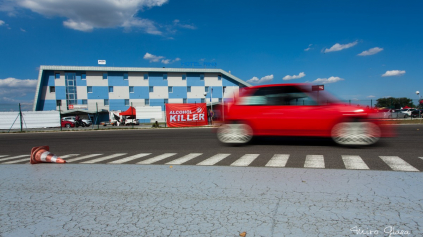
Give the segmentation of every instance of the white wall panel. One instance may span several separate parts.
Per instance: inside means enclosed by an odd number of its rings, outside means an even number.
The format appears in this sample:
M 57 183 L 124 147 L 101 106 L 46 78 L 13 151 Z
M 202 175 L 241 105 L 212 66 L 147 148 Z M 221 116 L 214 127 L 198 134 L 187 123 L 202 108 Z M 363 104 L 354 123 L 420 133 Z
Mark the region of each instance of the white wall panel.
M 61 104 L 60 109 L 62 111 L 67 111 L 68 110 L 66 104 L 66 100 L 61 100 Z M 57 101 L 56 103 L 56 110 L 59 110 L 59 106 L 57 106 Z
M 205 80 L 204 78 L 205 84 L 205 86 L 222 86 L 222 80 L 224 79 L 218 80 L 218 75 L 220 74 L 205 74 Z
M 49 92 L 49 86 L 44 86 L 43 89 L 42 95 L 44 96 L 40 97 L 45 99 L 43 100 L 56 100 L 56 96 L 55 92 Z
M 227 86 L 225 90 L 224 97 L 225 98 L 233 98 L 234 96 L 235 93 L 236 95 L 239 91 L 239 87 L 235 86 Z
M 55 79 L 55 74 L 58 73 L 60 73 L 60 79 L 56 79 L 54 80 L 55 84 L 55 86 L 66 86 L 65 83 L 65 75 L 63 71 L 55 71 L 54 77 Z
M 103 73 L 105 72 L 87 71 L 86 74 L 86 80 L 87 86 L 108 86 L 108 81 L 107 79 L 103 79 Z
M 77 95 L 78 99 L 87 99 L 87 87 L 85 86 L 77 86 Z
M 183 103 L 183 98 L 179 99 L 174 99 L 176 98 L 172 99 L 169 99 L 168 102 L 171 103 Z
M 168 85 L 171 86 L 187 86 L 187 82 L 186 80 L 182 80 L 182 75 L 187 74 L 183 73 L 168 73 Z
M 146 72 L 129 72 L 128 75 L 128 80 L 129 86 L 149 86 L 149 80 L 144 80 L 144 74 L 148 73 Z
M 22 115 L 24 123 L 22 124 L 22 128 L 34 128 L 55 127 L 60 127 L 60 115 L 59 111 L 22 111 Z M 20 121 L 19 117 L 15 122 L 15 120 L 20 112 L 0 112 L 0 117 L 3 119 L 0 119 L 0 129 L 10 129 L 11 127 L 14 129 L 20 129 Z
M 167 99 L 168 97 L 168 86 L 154 86 L 154 92 L 150 92 L 149 94 L 149 98 L 152 99 Z
M 109 99 L 129 99 L 129 87 L 127 86 L 113 86 L 113 92 L 109 92 Z
M 132 102 L 132 106 L 134 107 L 141 106 L 145 106 L 145 99 L 130 99 L 130 106 Z
M 88 110 L 96 110 L 96 103 L 98 103 L 98 111 L 101 111 L 102 109 L 109 110 L 109 106 L 104 106 L 104 100 L 102 99 L 92 99 L 88 100 Z
M 191 92 L 188 92 L 187 94 L 187 98 L 205 98 L 204 94 L 205 92 L 205 87 L 203 86 L 191 86 Z

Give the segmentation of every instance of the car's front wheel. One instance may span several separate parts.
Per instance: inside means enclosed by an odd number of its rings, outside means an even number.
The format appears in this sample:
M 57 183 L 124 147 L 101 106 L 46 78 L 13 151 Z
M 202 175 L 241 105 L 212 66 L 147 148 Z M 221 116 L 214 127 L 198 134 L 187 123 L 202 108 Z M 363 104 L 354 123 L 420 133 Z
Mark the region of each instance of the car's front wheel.
M 251 140 L 253 136 L 253 132 L 252 128 L 248 125 L 246 124 L 240 123 L 238 124 L 225 124 L 219 127 L 217 131 L 217 137 L 220 142 L 227 144 L 245 144 L 251 141 Z
M 333 140 L 337 143 L 341 145 L 349 145 L 358 146 L 371 145 L 376 143 L 379 139 L 381 135 L 381 132 L 379 127 L 373 123 L 369 122 L 342 122 L 335 125 L 332 129 L 331 135 Z

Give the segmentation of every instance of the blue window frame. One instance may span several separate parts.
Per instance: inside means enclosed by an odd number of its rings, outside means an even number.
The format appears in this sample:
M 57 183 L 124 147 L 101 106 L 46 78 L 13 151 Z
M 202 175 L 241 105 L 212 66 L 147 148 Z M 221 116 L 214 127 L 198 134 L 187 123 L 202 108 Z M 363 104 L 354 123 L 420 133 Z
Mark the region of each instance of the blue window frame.
M 221 80 L 221 75 L 218 75 L 218 80 Z
M 207 85 L 205 88 L 205 92 L 209 92 L 209 87 Z
M 62 105 L 62 101 L 60 100 L 56 100 L 56 106 L 61 106 Z
M 56 73 L 55 75 L 55 79 L 60 79 L 60 73 Z
M 109 105 L 109 99 L 104 99 L 104 103 L 105 107 L 107 105 Z
M 108 75 L 107 73 L 103 73 L 103 79 L 107 79 Z
M 126 80 L 128 80 L 128 73 L 124 73 L 123 75 L 123 79 Z
M 82 102 L 83 105 L 86 105 L 87 104 L 87 100 L 85 99 L 83 99 Z
M 187 99 L 185 98 L 183 98 L 183 102 L 184 104 L 187 103 Z
M 222 98 L 219 98 L 219 102 L 221 103 L 222 102 Z
M 86 73 L 82 73 L 84 74 L 81 74 L 81 78 L 82 80 L 86 80 Z
M 224 94 L 226 90 L 226 86 L 223 86 L 223 92 Z
M 201 100 L 201 103 L 205 103 L 205 99 L 203 97 Z
M 113 92 L 114 91 L 113 86 L 109 86 L 109 92 Z
M 87 93 L 92 93 L 93 91 L 93 90 L 92 86 L 87 86 Z
M 124 100 L 125 106 L 129 106 L 129 99 L 126 99 Z
M 148 80 L 148 74 L 144 74 L 144 80 Z
M 55 87 L 54 86 L 50 86 L 49 89 L 50 93 L 55 92 Z
M 182 80 L 186 80 L 186 75 L 184 73 L 182 76 Z
M 166 80 L 167 80 L 167 74 L 163 74 L 163 79 Z
M 132 93 L 134 93 L 134 86 L 130 86 L 129 88 L 129 92 Z
M 164 99 L 164 103 L 167 104 L 168 103 L 168 99 Z
M 168 92 L 171 93 L 173 93 L 173 87 L 171 86 L 168 87 Z
M 154 92 L 154 87 L 153 86 L 149 86 L 149 92 Z
M 191 92 L 191 86 L 187 86 L 187 92 Z
M 204 74 L 200 74 L 200 80 L 204 80 Z
M 149 99 L 145 99 L 145 105 L 149 105 Z

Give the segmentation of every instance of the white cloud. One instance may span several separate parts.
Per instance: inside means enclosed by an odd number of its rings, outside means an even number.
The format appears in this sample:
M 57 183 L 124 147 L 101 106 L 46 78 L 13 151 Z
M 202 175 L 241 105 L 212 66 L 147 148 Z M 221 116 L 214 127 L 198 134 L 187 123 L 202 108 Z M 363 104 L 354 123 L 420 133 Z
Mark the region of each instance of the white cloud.
M 144 56 L 143 58 L 150 61 L 150 63 L 153 62 L 158 62 L 162 59 L 166 57 L 162 56 L 156 56 L 151 54 L 147 52 Z
M 182 24 L 181 25 L 180 20 L 176 19 L 173 21 L 174 25 L 174 26 L 183 28 L 187 29 L 191 29 L 193 30 L 197 29 L 194 25 L 186 24 Z
M 268 75 L 263 77 L 260 79 L 259 79 L 256 77 L 250 78 L 252 79 L 247 80 L 248 83 L 258 84 L 270 81 L 272 81 L 274 77 L 273 74 L 272 75 Z
M 313 49 L 311 48 L 312 44 L 309 44 L 308 48 L 304 49 L 304 51 L 310 51 L 308 50 Z
M 319 83 L 324 84 L 333 83 L 344 80 L 345 79 L 343 79 L 339 77 L 332 77 L 334 76 L 327 78 L 319 78 L 312 82 L 313 83 Z
M 150 34 L 162 34 L 153 21 L 136 17 L 137 14 L 147 8 L 151 8 L 157 6 L 161 6 L 169 0 L 93 0 L 91 1 L 83 0 L 17 0 L 15 1 L 10 1 L 6 4 L 0 10 L 15 13 L 16 9 L 20 7 L 25 8 L 49 18 L 54 17 L 62 17 L 67 19 L 62 24 L 71 29 L 88 32 L 96 28 L 108 28 L 123 27 L 127 29 L 131 27 L 136 27 L 141 29 Z
M 26 32 L 26 30 L 21 28 L 19 29 L 23 32 Z
M 358 56 L 367 56 L 376 54 L 382 51 L 383 49 L 384 48 L 375 47 L 373 48 L 372 48 L 368 50 L 361 52 L 363 53 L 358 54 Z
M 286 75 L 284 78 L 283 76 L 283 80 L 287 80 L 298 79 L 304 77 L 306 74 L 304 72 L 300 72 L 299 75 L 292 75 L 294 76 Z
M 11 104 L 17 103 L 21 103 L 23 110 L 26 103 L 29 107 L 31 107 L 33 98 L 34 98 L 37 82 L 37 80 L 25 79 L 24 80 L 13 78 L 8 78 L 4 79 L 0 79 L 0 103 Z M 28 101 L 28 97 L 31 98 Z
M 4 25 L 6 23 L 4 21 L 0 20 L 0 26 Z
M 346 44 L 341 44 L 337 43 L 334 45 L 329 49 L 326 48 L 324 51 L 324 53 L 337 51 L 341 51 L 341 50 L 349 48 L 354 46 L 359 42 L 357 41 L 354 42 Z
M 400 76 L 406 73 L 406 71 L 404 70 L 392 70 L 390 71 L 386 71 L 382 76 L 382 77 L 395 76 Z
M 367 98 L 375 98 L 375 96 L 374 95 L 371 95 L 367 96 Z
M 5 79 L 0 79 L 0 88 L 6 88 L 4 87 L 11 88 L 34 88 L 35 90 L 35 86 L 37 85 L 37 80 L 26 79 L 20 80 L 22 79 L 11 78 L 7 78 Z

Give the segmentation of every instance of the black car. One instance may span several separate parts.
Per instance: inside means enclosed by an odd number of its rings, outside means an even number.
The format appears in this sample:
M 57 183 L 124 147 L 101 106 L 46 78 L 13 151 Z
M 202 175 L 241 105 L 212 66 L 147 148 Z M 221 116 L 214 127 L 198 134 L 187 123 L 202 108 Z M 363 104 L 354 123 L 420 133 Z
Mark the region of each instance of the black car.
M 411 112 L 411 115 L 413 118 L 422 117 L 423 113 L 423 109 L 417 109 L 419 110 L 415 110 Z M 420 114 L 419 112 L 420 110 Z

